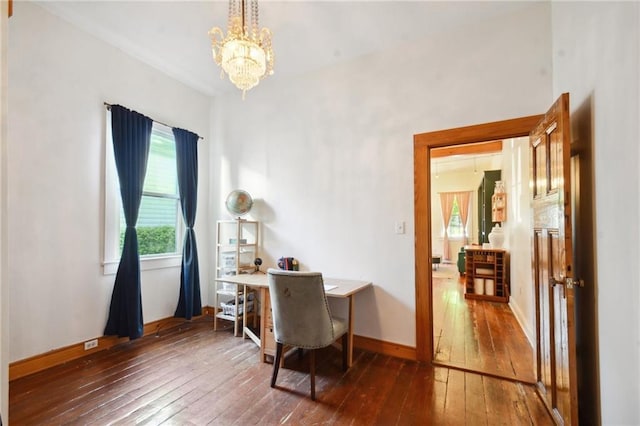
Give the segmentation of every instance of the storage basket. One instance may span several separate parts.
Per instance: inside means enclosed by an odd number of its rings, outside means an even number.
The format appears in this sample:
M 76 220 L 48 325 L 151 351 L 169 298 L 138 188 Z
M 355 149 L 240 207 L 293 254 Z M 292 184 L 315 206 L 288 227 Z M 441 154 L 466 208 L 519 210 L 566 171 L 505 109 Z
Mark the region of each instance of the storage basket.
M 227 302 L 221 302 L 220 305 L 222 309 L 224 315 L 232 316 L 234 317 L 238 316 L 242 316 L 244 307 L 244 301 L 242 297 L 240 297 L 238 303 L 237 308 L 235 304 L 235 298 Z M 247 304 L 247 312 L 252 312 L 254 304 L 253 295 L 250 295 Z
M 236 258 L 235 253 L 222 253 L 220 256 L 220 262 L 222 267 L 227 268 L 235 268 L 236 264 Z
M 489 296 L 494 296 L 495 294 L 495 289 L 494 280 L 492 279 L 486 279 L 485 282 L 485 294 Z

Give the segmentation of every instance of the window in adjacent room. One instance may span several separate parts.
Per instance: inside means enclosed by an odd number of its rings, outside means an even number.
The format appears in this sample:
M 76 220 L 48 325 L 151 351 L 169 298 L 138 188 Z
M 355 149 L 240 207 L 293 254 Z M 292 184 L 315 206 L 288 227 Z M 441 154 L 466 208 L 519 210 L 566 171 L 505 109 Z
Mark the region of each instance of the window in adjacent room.
M 180 207 L 177 177 L 175 142 L 171 128 L 154 122 L 150 142 L 150 149 L 138 219 L 136 226 L 141 266 L 142 270 L 171 266 L 179 266 L 181 261 L 182 239 L 184 228 Z M 105 215 L 105 240 L 104 273 L 116 273 L 121 254 L 126 226 L 121 202 L 118 177 L 114 158 L 110 127 L 110 113 L 107 115 L 105 182 L 106 186 Z
M 456 197 L 453 204 L 451 216 L 447 229 L 447 234 L 449 238 L 464 238 L 465 234 L 465 229 L 460 213 L 457 197 Z

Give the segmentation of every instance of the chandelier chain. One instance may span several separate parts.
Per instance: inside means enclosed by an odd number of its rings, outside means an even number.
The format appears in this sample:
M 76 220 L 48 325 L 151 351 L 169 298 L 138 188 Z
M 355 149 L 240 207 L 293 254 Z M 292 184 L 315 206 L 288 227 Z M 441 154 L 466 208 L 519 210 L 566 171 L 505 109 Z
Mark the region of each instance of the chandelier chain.
M 258 37 L 259 26 L 258 17 L 258 4 L 257 0 L 252 0 L 251 2 L 252 24 L 252 38 L 257 41 Z

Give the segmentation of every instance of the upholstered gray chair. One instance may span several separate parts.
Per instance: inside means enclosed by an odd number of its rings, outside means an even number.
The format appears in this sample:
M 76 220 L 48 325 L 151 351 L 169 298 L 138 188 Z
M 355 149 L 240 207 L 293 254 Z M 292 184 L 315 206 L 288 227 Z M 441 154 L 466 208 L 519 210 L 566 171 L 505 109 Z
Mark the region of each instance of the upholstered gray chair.
M 331 316 L 325 292 L 321 273 L 277 270 L 268 269 L 268 277 L 274 332 L 276 343 L 276 356 L 274 362 L 271 387 L 275 386 L 284 346 L 296 347 L 300 349 L 310 349 L 310 365 L 311 399 L 315 401 L 315 350 L 330 345 L 342 336 L 342 355 L 343 370 L 347 370 L 348 338 L 348 326 L 346 321 Z

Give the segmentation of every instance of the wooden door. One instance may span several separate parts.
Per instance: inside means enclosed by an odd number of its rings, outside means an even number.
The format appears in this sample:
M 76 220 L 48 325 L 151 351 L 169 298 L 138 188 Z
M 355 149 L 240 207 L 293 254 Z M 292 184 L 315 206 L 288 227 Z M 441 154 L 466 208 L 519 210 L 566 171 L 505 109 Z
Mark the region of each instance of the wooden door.
M 575 349 L 574 295 L 576 282 L 573 278 L 572 256 L 570 148 L 569 95 L 564 93 L 556 102 L 530 134 L 530 175 L 532 179 L 533 209 L 533 240 L 532 263 L 536 296 L 537 369 L 536 374 L 538 390 L 559 424 L 573 425 L 578 423 L 578 406 Z

